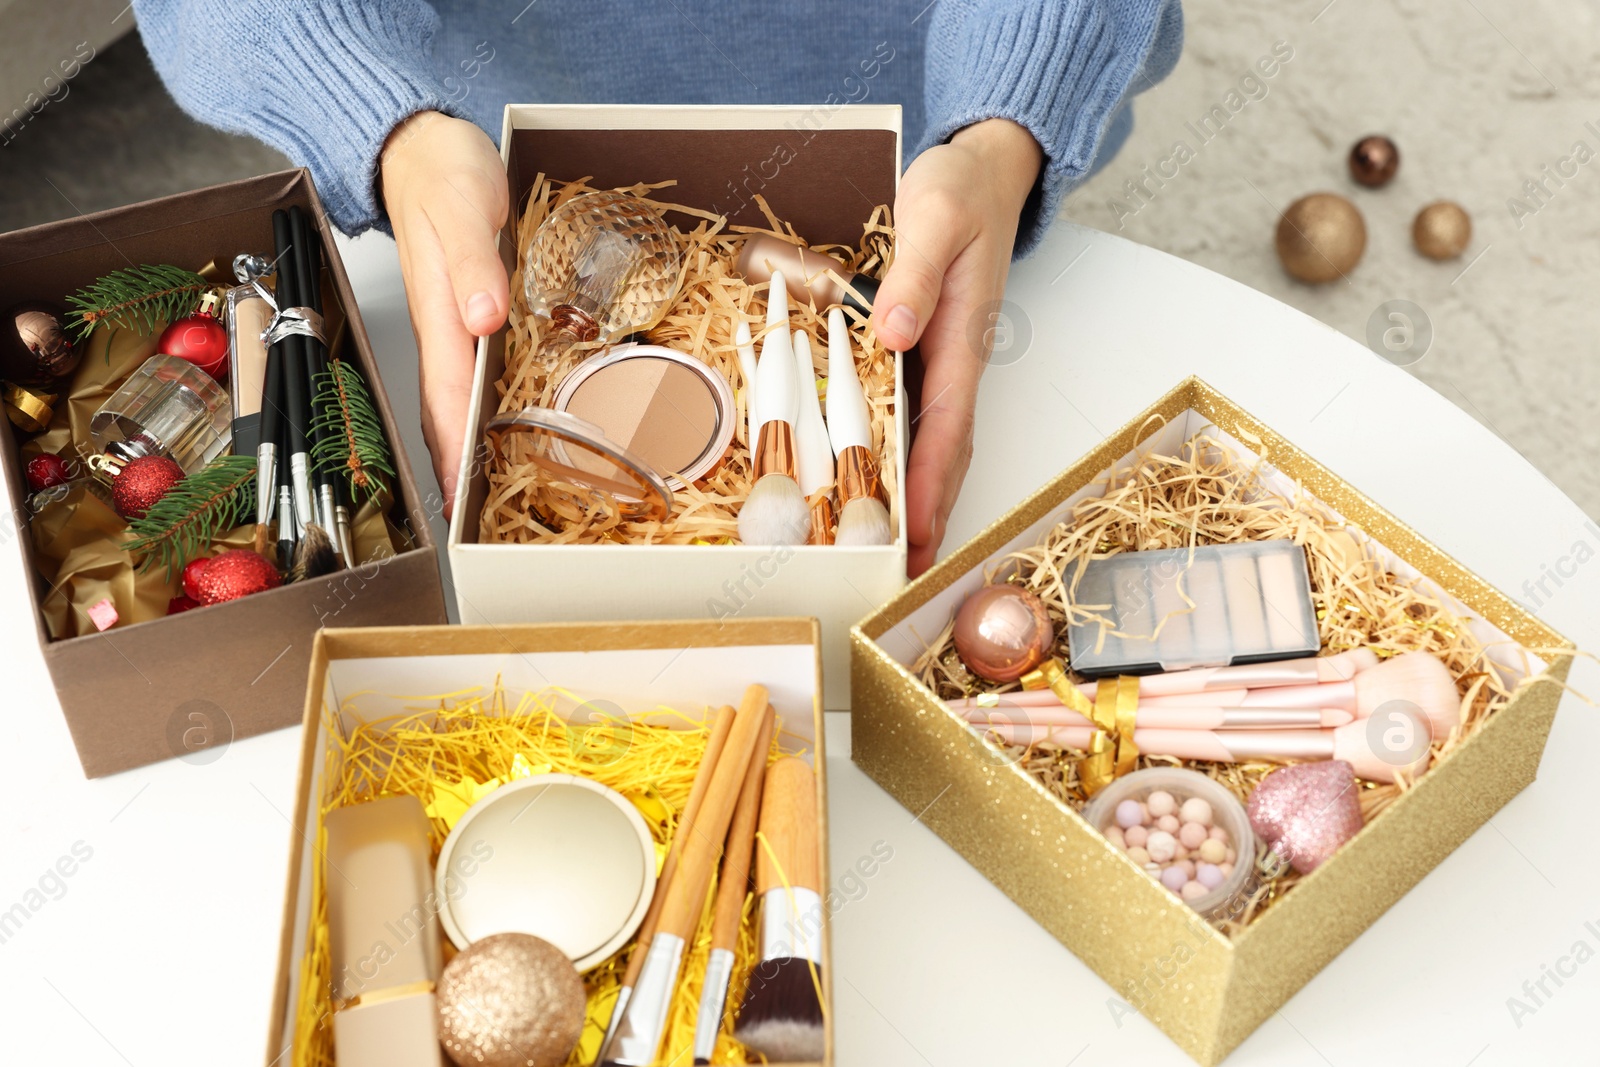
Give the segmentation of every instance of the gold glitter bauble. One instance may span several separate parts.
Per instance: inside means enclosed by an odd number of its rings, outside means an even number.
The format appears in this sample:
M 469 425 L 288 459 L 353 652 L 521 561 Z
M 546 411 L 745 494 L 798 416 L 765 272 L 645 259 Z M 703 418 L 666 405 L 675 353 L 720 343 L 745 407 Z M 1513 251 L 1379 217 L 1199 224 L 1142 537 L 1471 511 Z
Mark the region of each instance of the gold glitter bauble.
M 1314 193 L 1297 200 L 1285 211 L 1276 230 L 1275 245 L 1277 253 L 1286 270 L 1296 279 L 1313 284 L 1331 281 L 1342 277 L 1355 267 L 1364 252 L 1366 241 L 1366 229 L 1360 211 L 1345 198 L 1331 193 Z
M 504 933 L 481 938 L 459 954 L 445 967 L 436 988 L 441 1043 L 458 1067 L 558 1067 L 565 1062 L 580 1038 L 585 1019 L 586 996 L 581 977 L 564 953 L 548 942 L 528 934 Z
M 1470 243 L 1472 228 L 1470 216 L 1458 204 L 1448 201 L 1438 201 L 1427 205 L 1418 212 L 1413 225 L 1413 240 L 1419 252 L 1432 259 L 1439 260 L 1451 259 L 1461 254 Z

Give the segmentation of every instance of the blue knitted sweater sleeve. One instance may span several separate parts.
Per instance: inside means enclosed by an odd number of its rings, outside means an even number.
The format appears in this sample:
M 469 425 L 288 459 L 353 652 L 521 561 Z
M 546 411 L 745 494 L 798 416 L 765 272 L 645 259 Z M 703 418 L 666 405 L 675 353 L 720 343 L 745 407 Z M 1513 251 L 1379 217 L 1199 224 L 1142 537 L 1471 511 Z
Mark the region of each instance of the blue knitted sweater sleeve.
M 235 0 L 135 0 L 135 13 L 149 53 L 166 86 L 185 109 L 215 127 L 260 138 L 310 169 L 331 219 L 350 234 L 383 223 L 375 182 L 382 145 L 395 125 L 420 110 L 435 110 L 462 117 L 429 65 L 429 52 L 438 19 L 432 6 L 415 0 L 387 0 L 371 3 L 300 0 L 291 3 L 239 2 Z
M 1177 62 L 1184 36 L 1179 0 L 939 0 L 932 10 L 927 40 L 925 95 L 928 122 L 918 151 L 945 141 L 961 128 L 988 118 L 1008 118 L 1030 130 L 1044 151 L 1045 166 L 1019 226 L 1015 255 L 1024 256 L 1038 244 L 1065 195 L 1093 171 L 1098 157 L 1115 150 L 1130 128 L 1126 99 L 1165 77 Z

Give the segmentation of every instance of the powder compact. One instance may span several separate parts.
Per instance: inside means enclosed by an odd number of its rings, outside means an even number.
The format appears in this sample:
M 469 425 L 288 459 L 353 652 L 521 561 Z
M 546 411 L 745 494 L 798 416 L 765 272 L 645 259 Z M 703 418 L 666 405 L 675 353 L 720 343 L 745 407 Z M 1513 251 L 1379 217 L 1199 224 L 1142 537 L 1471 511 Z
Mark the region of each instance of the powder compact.
M 486 428 L 491 445 L 503 454 L 511 434 L 528 437 L 532 454 L 515 457 L 534 463 L 559 482 L 578 492 L 597 492 L 614 499 L 627 519 L 661 519 L 671 512 L 672 494 L 716 471 L 732 443 L 737 419 L 733 393 L 728 381 L 713 368 L 690 355 L 655 345 L 627 344 L 612 347 L 576 366 L 561 383 L 551 409 L 532 408 L 496 416 Z
M 564 774 L 541 774 L 503 785 L 470 807 L 453 828 L 440 851 L 436 869 L 436 899 L 440 902 L 439 921 L 458 950 L 490 935 L 508 932 L 531 934 L 558 946 L 581 972 L 602 962 L 623 946 L 641 924 L 656 885 L 656 851 L 650 831 L 637 809 L 622 795 L 590 779 Z

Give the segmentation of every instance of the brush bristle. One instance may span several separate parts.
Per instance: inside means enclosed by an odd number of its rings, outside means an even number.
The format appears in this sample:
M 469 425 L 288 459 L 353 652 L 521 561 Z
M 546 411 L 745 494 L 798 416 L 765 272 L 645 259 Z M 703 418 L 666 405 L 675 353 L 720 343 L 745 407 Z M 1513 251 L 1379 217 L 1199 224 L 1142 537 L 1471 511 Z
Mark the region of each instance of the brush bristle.
M 1410 652 L 1395 656 L 1367 671 L 1357 674 L 1354 681 L 1362 717 L 1371 716 L 1389 702 L 1404 702 L 1414 705 L 1429 720 L 1432 737 L 1441 741 L 1460 724 L 1461 696 L 1448 669 L 1440 659 L 1427 652 Z
M 892 535 L 887 508 L 876 497 L 866 496 L 850 501 L 844 506 L 839 519 L 835 536 L 835 545 L 885 545 L 891 543 Z
M 339 563 L 328 534 L 321 526 L 307 523 L 303 536 L 296 547 L 293 565 L 287 578 L 290 583 L 322 576 L 339 569 Z
M 769 473 L 756 482 L 739 513 L 738 526 L 741 541 L 747 545 L 805 545 L 809 539 L 811 526 L 810 508 L 795 479 L 780 473 Z
M 818 991 L 822 968 L 803 958 L 789 957 L 765 960 L 754 968 L 733 1035 L 745 1045 L 763 1054 L 771 1062 L 821 1062 L 825 1053 L 825 1026 Z

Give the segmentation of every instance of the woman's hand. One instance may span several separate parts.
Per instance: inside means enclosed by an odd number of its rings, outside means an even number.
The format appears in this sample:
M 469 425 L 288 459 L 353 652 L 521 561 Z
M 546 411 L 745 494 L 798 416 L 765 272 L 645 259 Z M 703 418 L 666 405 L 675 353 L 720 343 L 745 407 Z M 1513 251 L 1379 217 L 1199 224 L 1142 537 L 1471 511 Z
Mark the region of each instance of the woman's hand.
M 979 379 L 989 357 L 993 313 L 1003 295 L 1021 210 L 1037 179 L 1043 156 L 1037 142 L 1023 126 L 996 118 L 962 129 L 948 143 L 926 150 L 902 177 L 895 205 L 896 256 L 874 302 L 873 327 L 889 348 L 905 352 L 920 341 L 925 374 L 915 444 L 908 460 L 906 525 L 909 543 L 908 573 L 914 577 L 932 565 L 971 458 L 975 403 Z
M 491 139 L 472 123 L 435 112 L 420 112 L 396 127 L 387 140 L 380 165 L 381 191 L 396 239 L 414 334 L 418 345 L 423 432 L 443 496 L 446 519 L 453 509 L 472 382 L 477 338 L 495 332 L 506 320 L 509 309 L 508 277 L 496 246 L 509 211 L 509 194 L 502 160 Z

